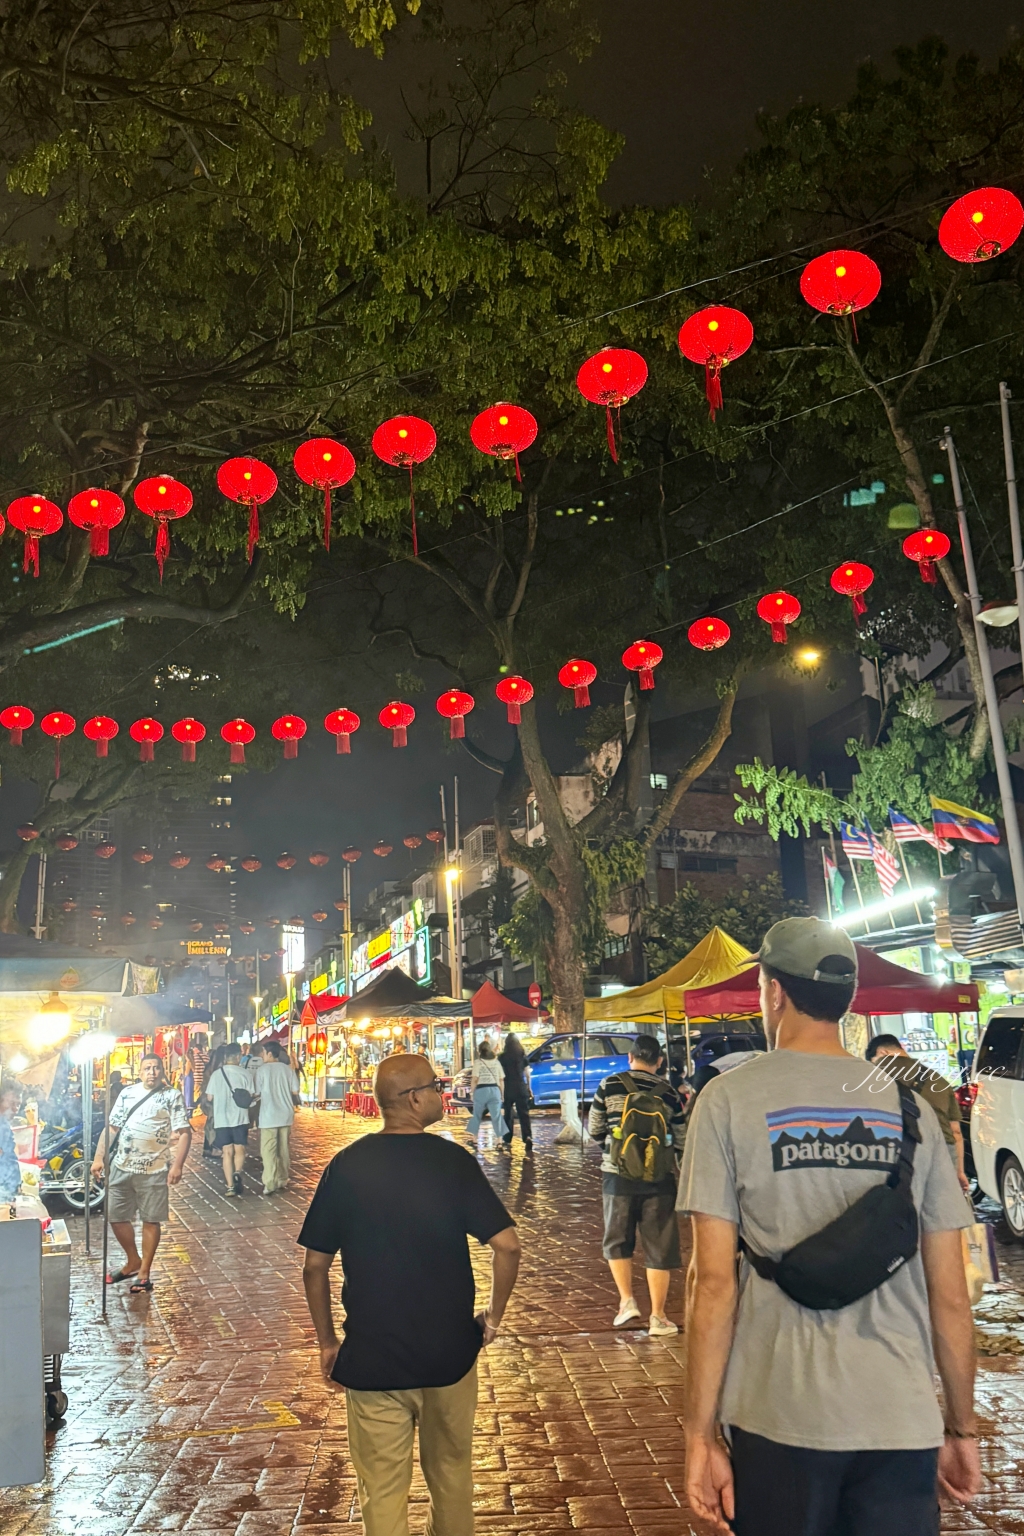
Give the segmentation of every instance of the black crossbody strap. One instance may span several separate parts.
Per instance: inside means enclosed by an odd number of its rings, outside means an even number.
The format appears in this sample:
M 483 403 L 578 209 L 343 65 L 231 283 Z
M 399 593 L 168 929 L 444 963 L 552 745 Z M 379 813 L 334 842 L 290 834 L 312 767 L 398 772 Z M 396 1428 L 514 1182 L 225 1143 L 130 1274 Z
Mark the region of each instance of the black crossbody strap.
M 108 1159 L 112 1157 L 113 1151 L 122 1132 L 132 1115 L 168 1085 L 162 1082 L 158 1087 L 151 1090 L 142 1098 L 137 1101 L 128 1111 L 121 1126 L 117 1127 L 108 1147 L 106 1155 Z

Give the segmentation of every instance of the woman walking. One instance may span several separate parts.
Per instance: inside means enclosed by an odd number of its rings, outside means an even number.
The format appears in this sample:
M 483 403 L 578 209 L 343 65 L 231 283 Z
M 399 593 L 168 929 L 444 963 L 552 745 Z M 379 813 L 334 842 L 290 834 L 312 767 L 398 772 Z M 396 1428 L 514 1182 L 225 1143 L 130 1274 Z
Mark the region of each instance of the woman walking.
M 504 1074 L 501 1064 L 497 1061 L 491 1041 L 484 1039 L 479 1046 L 477 1056 L 473 1063 L 471 1077 L 473 1112 L 466 1126 L 466 1134 L 475 1138 L 483 1117 L 489 1113 L 496 1136 L 504 1138 L 507 1130 L 502 1114 L 501 1103 Z
M 526 1079 L 526 1055 L 519 1037 L 510 1031 L 498 1059 L 504 1071 L 503 1112 L 507 1127 L 504 1139 L 506 1145 L 512 1144 L 514 1129 L 514 1113 L 518 1113 L 520 1128 L 526 1151 L 532 1150 L 533 1142 L 529 1111 L 530 1097 Z

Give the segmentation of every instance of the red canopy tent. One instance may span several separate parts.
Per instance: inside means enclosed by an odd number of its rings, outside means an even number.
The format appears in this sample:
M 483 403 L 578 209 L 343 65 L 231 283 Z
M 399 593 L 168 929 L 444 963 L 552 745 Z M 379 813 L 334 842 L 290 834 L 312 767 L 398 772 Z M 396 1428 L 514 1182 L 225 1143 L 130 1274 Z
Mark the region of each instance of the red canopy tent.
M 310 996 L 304 1003 L 300 1017 L 300 1023 L 307 1028 L 311 1028 L 318 1024 L 321 1015 L 342 1009 L 348 1000 L 347 995 L 340 995 L 327 992 Z
M 470 1000 L 474 1026 L 505 1025 L 515 1023 L 538 1023 L 538 1010 L 519 1004 L 500 991 L 490 980 L 486 980 Z
M 858 943 L 858 987 L 852 1003 L 852 1011 L 866 1015 L 900 1014 L 906 1012 L 939 1012 L 956 1013 L 978 1010 L 978 988 L 974 982 L 943 981 L 934 976 L 922 975 L 895 964 Z M 746 1017 L 759 1013 L 759 967 L 754 965 L 717 984 L 684 992 L 686 1013 L 691 1019 L 730 1016 Z

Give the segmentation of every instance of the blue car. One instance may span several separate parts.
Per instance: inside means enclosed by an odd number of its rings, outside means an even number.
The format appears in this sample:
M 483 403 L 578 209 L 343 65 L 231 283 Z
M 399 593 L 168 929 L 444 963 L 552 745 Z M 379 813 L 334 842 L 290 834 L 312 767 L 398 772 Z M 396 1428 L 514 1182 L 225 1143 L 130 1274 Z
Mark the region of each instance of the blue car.
M 527 1077 L 533 1101 L 539 1107 L 558 1106 L 560 1093 L 574 1089 L 587 1102 L 591 1101 L 598 1085 L 605 1077 L 628 1068 L 628 1049 L 637 1032 L 628 1033 L 587 1033 L 585 1065 L 581 1060 L 582 1036 L 568 1034 L 554 1035 L 527 1055 Z

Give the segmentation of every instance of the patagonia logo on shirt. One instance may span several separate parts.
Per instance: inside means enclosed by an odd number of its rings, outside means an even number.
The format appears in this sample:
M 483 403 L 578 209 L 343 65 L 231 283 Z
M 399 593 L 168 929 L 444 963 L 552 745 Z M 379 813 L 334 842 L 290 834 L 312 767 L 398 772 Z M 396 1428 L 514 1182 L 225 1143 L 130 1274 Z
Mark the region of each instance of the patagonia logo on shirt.
M 853 1109 L 846 1107 L 839 1109 L 798 1106 L 767 1113 L 766 1120 L 772 1152 L 773 1168 L 778 1172 L 798 1168 L 860 1169 L 870 1166 L 890 1168 L 898 1161 L 902 1136 L 901 1114 L 871 1108 Z

